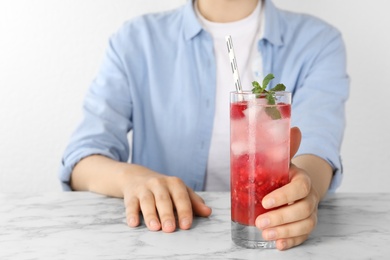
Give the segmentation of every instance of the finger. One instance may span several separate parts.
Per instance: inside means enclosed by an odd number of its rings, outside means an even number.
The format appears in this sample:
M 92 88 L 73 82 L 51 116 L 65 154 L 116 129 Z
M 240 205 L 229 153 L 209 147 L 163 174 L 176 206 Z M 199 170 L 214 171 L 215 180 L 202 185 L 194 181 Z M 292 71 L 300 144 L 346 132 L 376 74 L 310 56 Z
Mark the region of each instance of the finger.
M 153 193 L 149 190 L 146 190 L 139 196 L 140 206 L 144 219 L 145 223 L 149 230 L 154 231 L 160 230 L 161 229 L 161 225 L 158 218 L 156 210 L 156 206 L 154 197 Z
M 177 213 L 179 226 L 182 229 L 188 229 L 192 226 L 193 214 L 192 207 L 190 197 L 188 193 L 187 188 L 181 179 L 174 177 L 169 177 L 169 187 L 173 187 L 175 188 L 170 188 L 170 192 L 173 203 Z
M 139 214 L 140 210 L 139 202 L 138 198 L 134 197 L 129 198 L 131 199 L 125 199 L 126 217 L 127 222 L 128 226 L 133 227 L 134 227 L 138 226 L 140 222 L 139 218 Z
M 301 244 L 308 239 L 308 235 L 302 235 L 304 236 L 295 237 L 287 239 L 281 239 L 276 241 L 276 248 L 279 250 L 286 250 L 290 248 L 294 247 Z
M 294 157 L 294 156 L 298 150 L 300 145 L 301 139 L 301 132 L 299 128 L 298 127 L 294 127 L 290 129 L 290 159 Z
M 311 181 L 309 177 L 305 174 L 301 172 L 302 171 L 292 164 L 290 167 L 290 172 L 292 176 L 290 183 L 289 183 L 282 187 L 268 194 L 263 198 L 262 203 L 263 207 L 267 209 L 273 208 L 292 203 L 307 196 L 311 189 Z
M 278 226 L 265 229 L 262 233 L 263 238 L 267 240 L 275 240 L 283 238 L 288 238 L 297 237 L 310 234 L 314 229 L 317 224 L 317 215 L 318 214 L 314 213 L 308 217 L 302 220 L 283 225 Z
M 203 199 L 191 189 L 187 187 L 188 193 L 189 194 L 192 205 L 193 213 L 198 216 L 205 217 L 207 217 L 211 215 L 212 209 L 206 205 Z
M 155 187 L 153 190 L 156 206 L 158 213 L 162 229 L 165 232 L 173 232 L 176 228 L 175 218 L 173 205 L 170 193 L 166 186 L 160 185 L 155 185 Z
M 287 205 L 276 210 L 274 210 L 258 216 L 255 223 L 258 228 L 262 229 L 284 225 L 290 223 L 295 223 L 301 221 L 305 219 L 310 218 L 317 209 L 317 204 L 312 197 L 307 197 L 306 199 L 302 200 L 290 205 Z

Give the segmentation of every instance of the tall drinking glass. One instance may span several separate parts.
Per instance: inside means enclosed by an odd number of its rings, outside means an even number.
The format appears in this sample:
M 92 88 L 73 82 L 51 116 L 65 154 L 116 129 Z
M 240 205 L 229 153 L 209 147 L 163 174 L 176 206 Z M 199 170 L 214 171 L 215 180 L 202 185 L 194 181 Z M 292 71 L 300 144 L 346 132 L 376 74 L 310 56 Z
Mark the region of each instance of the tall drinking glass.
M 230 97 L 230 124 L 231 130 L 230 134 L 231 174 L 231 224 L 232 240 L 238 245 L 250 248 L 275 248 L 275 241 L 265 241 L 262 237 L 261 230 L 255 227 L 255 219 L 261 214 L 268 211 L 262 207 L 262 200 L 265 195 L 289 182 L 290 142 L 291 92 L 275 92 L 275 105 L 270 105 L 264 94 L 254 94 L 244 91 L 243 93 L 231 92 Z

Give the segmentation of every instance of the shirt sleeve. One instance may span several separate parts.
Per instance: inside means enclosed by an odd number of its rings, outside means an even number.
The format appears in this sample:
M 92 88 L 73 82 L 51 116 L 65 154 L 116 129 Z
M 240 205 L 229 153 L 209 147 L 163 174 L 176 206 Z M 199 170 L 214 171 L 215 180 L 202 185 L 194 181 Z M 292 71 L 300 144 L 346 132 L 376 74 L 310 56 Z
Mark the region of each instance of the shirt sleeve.
M 293 106 L 292 125 L 298 126 L 301 130 L 302 134 L 302 139 L 300 148 L 297 155 L 308 154 L 313 154 L 325 160 L 332 166 L 334 173 L 332 181 L 329 190 L 331 192 L 335 191 L 340 184 L 342 179 L 342 165 L 340 156 L 340 152 L 345 126 L 345 103 L 349 94 L 349 78 L 346 71 L 346 53 L 344 44 L 340 33 L 331 27 L 322 37 L 316 41 L 321 43 L 317 52 L 308 63 L 305 74 L 297 88 L 293 96 Z
M 132 104 L 128 86 L 128 79 L 125 72 L 123 62 L 119 53 L 123 44 L 120 36 L 116 34 L 110 39 L 108 48 L 100 70 L 97 76 L 92 83 L 85 97 L 83 105 L 83 119 L 71 137 L 62 159 L 59 175 L 64 190 L 71 190 L 69 183 L 71 174 L 74 167 L 81 159 L 94 154 L 100 154 L 119 161 L 127 161 L 129 156 L 129 146 L 127 138 L 127 134 L 132 127 Z

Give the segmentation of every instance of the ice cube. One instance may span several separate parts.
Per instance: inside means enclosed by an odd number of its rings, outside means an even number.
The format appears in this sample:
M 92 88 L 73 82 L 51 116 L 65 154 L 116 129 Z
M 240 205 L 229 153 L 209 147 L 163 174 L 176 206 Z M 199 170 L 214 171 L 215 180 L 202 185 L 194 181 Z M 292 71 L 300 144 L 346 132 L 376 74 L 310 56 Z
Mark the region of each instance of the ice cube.
M 245 116 L 246 119 L 250 122 L 254 122 L 256 119 L 259 112 L 258 113 L 258 108 L 255 106 L 251 106 L 249 107 L 244 111 L 243 112 Z
M 264 107 L 266 100 L 264 99 L 256 99 L 248 102 L 247 106 L 248 106 L 246 110 L 244 111 L 243 112 L 249 123 L 250 124 L 254 123 L 258 121 L 261 114 L 263 114 Z
M 281 119 L 277 120 L 268 120 L 266 123 L 265 121 L 263 127 L 266 133 L 265 135 L 266 135 L 270 142 L 275 143 L 281 143 L 287 141 L 289 137 L 290 129 L 290 124 L 289 119 Z
M 266 152 L 268 160 L 267 158 L 267 160 L 274 163 L 280 162 L 284 160 L 288 160 L 289 156 L 289 148 L 288 143 L 284 143 L 276 146 L 269 147 Z
M 232 120 L 231 123 L 231 130 L 230 128 L 231 140 L 233 142 L 239 141 L 243 142 L 246 142 L 248 138 L 248 123 L 246 119 L 244 118 L 237 120 Z
M 246 153 L 248 153 L 248 148 L 247 143 L 238 141 L 237 142 L 233 142 L 231 145 L 231 150 L 234 156 L 238 156 L 242 155 Z

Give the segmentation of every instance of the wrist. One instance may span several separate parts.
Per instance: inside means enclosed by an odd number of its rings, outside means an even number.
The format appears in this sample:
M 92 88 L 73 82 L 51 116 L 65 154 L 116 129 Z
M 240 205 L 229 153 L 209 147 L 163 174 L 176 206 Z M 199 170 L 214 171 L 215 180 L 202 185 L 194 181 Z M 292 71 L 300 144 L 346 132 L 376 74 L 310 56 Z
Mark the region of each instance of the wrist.
M 121 164 L 117 171 L 118 176 L 116 185 L 118 190 L 121 194 L 121 197 L 124 197 L 124 194 L 132 187 L 130 187 L 134 182 L 134 178 L 136 177 L 138 170 L 137 171 L 138 166 L 134 164 L 124 163 L 119 163 Z

